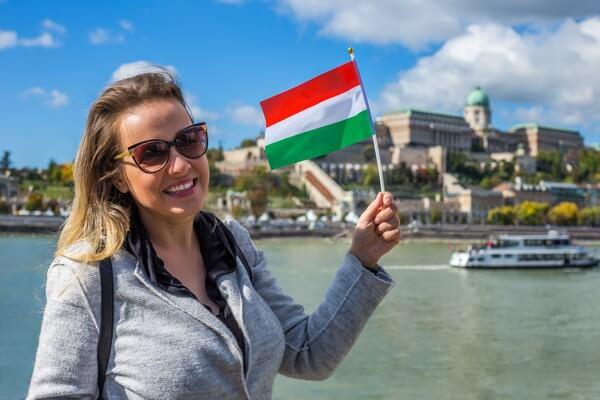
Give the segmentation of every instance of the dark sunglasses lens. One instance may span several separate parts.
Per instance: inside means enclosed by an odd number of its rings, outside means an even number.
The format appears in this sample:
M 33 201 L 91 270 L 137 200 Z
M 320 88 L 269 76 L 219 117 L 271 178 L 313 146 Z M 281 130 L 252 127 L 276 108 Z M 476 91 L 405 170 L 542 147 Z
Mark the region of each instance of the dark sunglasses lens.
M 168 145 L 163 142 L 157 141 L 155 142 L 147 142 L 135 148 L 133 155 L 140 168 L 148 172 L 153 172 L 162 168 L 166 163 L 168 159 L 169 149 Z
M 202 125 L 198 126 L 192 126 L 180 132 L 175 139 L 176 145 L 181 154 L 189 158 L 199 158 L 206 152 L 207 146 L 207 135 L 206 126 Z

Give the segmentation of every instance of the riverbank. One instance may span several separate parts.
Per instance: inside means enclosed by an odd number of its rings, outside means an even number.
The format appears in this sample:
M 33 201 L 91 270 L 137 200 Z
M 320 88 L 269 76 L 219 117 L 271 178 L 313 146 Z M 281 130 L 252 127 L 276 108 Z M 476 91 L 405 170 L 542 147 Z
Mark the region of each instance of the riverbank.
M 575 241 L 600 242 L 600 227 L 561 227 L 539 226 L 507 226 L 468 224 L 421 225 L 417 227 L 401 226 L 402 241 L 410 242 L 415 241 L 457 243 L 486 240 L 489 236 L 504 234 L 544 234 L 550 229 L 565 230 Z M 246 227 L 254 239 L 280 238 L 323 237 L 350 237 L 353 228 L 344 223 L 338 225 L 330 223 L 315 227 L 308 224 L 270 225 L 259 225 Z M 64 221 L 64 217 L 38 216 L 22 216 L 0 215 L 0 232 L 7 233 L 47 234 L 58 233 Z

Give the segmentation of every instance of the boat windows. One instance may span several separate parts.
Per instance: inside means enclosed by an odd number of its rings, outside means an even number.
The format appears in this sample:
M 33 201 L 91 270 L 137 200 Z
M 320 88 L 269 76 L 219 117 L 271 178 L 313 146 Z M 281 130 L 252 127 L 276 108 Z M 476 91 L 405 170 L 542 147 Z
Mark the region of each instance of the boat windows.
M 504 254 L 504 258 L 513 258 L 513 254 Z
M 520 254 L 522 255 L 518 255 L 518 260 L 521 261 L 551 261 L 562 260 L 569 257 L 565 254 Z
M 501 255 L 499 254 L 492 254 L 491 257 L 494 258 L 501 258 Z
M 516 240 L 501 240 L 498 244 L 497 248 L 498 247 L 502 248 L 513 247 L 517 247 L 519 244 L 520 243 Z

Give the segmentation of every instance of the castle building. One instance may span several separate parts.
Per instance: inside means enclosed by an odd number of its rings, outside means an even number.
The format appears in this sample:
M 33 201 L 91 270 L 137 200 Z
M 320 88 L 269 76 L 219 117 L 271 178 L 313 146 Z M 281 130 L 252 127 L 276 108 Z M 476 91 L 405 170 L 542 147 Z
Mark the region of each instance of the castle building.
M 519 124 L 506 131 L 500 130 L 492 126 L 492 114 L 489 97 L 482 88 L 477 86 L 467 97 L 462 116 L 415 109 L 403 109 L 398 111 L 387 113 L 378 118 L 378 123 L 388 127 L 391 145 L 399 149 L 408 148 L 441 146 L 448 150 L 471 151 L 491 153 L 506 152 L 515 152 L 521 147 L 527 155 L 537 156 L 541 150 L 557 150 L 563 154 L 569 151 L 582 149 L 583 145 L 583 139 L 578 131 L 540 125 L 536 123 Z

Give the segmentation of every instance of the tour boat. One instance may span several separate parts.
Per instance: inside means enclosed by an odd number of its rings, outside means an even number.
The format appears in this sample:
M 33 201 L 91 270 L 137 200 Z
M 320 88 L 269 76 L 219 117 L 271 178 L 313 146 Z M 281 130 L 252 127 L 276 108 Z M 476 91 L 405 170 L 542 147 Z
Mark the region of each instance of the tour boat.
M 535 268 L 577 268 L 594 267 L 598 265 L 599 260 L 584 247 L 572 244 L 568 234 L 550 230 L 547 234 L 529 235 L 501 235 L 495 238 L 491 238 L 487 243 L 469 246 L 466 251 L 458 251 L 451 254 L 450 263 L 451 267 L 468 268 L 487 268 L 491 269 L 510 268 L 518 269 Z

